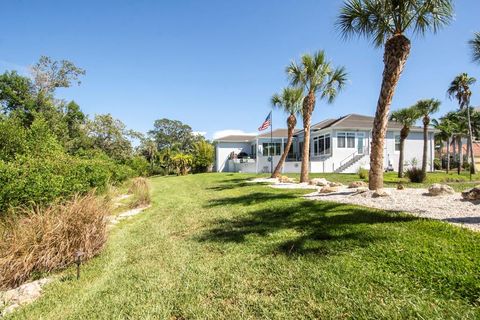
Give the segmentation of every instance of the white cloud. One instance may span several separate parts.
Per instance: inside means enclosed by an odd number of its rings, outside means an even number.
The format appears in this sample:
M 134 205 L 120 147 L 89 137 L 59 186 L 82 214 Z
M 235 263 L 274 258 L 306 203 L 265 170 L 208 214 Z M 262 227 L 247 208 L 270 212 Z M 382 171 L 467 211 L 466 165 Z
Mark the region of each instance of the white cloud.
M 213 139 L 217 139 L 223 137 L 231 135 L 246 135 L 255 136 L 258 134 L 256 133 L 248 133 L 241 130 L 229 129 L 225 130 L 223 130 L 214 132 L 213 137 Z
M 20 74 L 25 76 L 29 76 L 30 74 L 30 67 L 21 65 L 7 61 L 3 60 L 0 60 L 0 70 L 7 71 L 15 70 L 16 71 Z

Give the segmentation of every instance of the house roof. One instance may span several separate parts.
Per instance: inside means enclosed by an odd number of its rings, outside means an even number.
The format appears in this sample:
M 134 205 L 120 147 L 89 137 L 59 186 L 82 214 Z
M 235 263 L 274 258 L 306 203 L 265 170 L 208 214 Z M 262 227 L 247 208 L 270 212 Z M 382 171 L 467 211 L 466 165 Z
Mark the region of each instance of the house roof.
M 473 143 L 473 147 L 474 157 L 480 157 L 480 141 L 474 141 Z M 467 144 L 464 143 L 462 146 L 464 156 L 465 155 L 467 154 Z M 450 146 L 450 152 L 453 153 L 453 141 Z M 447 149 L 445 146 L 442 151 L 442 152 L 446 153 Z M 458 151 L 458 145 L 455 149 Z
M 270 138 L 270 131 L 265 132 L 256 136 L 254 135 L 231 135 L 215 139 L 215 141 L 232 142 L 250 142 L 260 138 Z M 272 137 L 275 138 L 283 138 L 288 136 L 288 129 L 279 128 L 272 131 Z

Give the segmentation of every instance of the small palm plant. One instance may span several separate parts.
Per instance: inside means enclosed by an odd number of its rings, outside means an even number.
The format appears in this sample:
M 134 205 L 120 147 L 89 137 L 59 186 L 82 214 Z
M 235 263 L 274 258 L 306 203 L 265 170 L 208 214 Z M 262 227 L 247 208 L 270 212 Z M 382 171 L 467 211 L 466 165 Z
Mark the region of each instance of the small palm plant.
M 421 100 L 416 103 L 412 108 L 416 109 L 420 117 L 422 117 L 423 127 L 423 131 L 424 143 L 423 148 L 422 167 L 422 171 L 425 177 L 427 168 L 428 143 L 428 128 L 430 124 L 431 118 L 430 119 L 431 114 L 438 112 L 441 102 L 435 99 L 424 99 L 426 100 Z
M 272 105 L 282 109 L 289 114 L 287 121 L 288 134 L 287 141 L 284 151 L 273 173 L 272 174 L 272 178 L 278 177 L 285 162 L 291 147 L 292 147 L 293 137 L 297 121 L 296 115 L 302 114 L 301 113 L 304 97 L 302 88 L 291 88 L 284 88 L 281 94 L 276 94 L 272 96 L 271 101 Z
M 400 153 L 399 160 L 398 177 L 403 179 L 404 173 L 404 149 L 405 141 L 409 134 L 411 128 L 419 118 L 420 115 L 417 109 L 412 107 L 396 110 L 390 115 L 390 120 L 395 121 L 401 124 L 402 128 L 400 132 Z
M 472 53 L 472 60 L 475 62 L 480 63 L 480 32 L 476 32 L 474 35 L 473 39 L 470 40 L 469 43 Z
M 345 0 L 337 22 L 340 32 L 346 37 L 359 35 L 371 39 L 376 47 L 384 46 L 384 69 L 382 83 L 372 131 L 372 142 L 370 160 L 369 189 L 383 188 L 383 164 L 384 142 L 387 128 L 389 109 L 401 74 L 410 52 L 411 44 L 406 35 L 407 32 L 422 35 L 429 31 L 435 33 L 442 27 L 450 23 L 453 17 L 453 0 Z
M 300 182 L 308 182 L 309 162 L 310 140 L 310 134 L 311 118 L 315 107 L 317 94 L 320 99 L 326 99 L 327 103 L 332 103 L 338 94 L 343 88 L 347 80 L 347 75 L 344 67 L 333 68 L 332 64 L 326 59 L 325 51 L 317 51 L 313 55 L 305 54 L 301 57 L 300 63 L 292 62 L 286 69 L 290 81 L 293 86 L 302 88 L 305 93 L 305 97 L 303 101 L 302 110 L 304 137 Z
M 470 100 L 472 93 L 470 88 L 476 81 L 475 77 L 470 77 L 467 73 L 463 73 L 455 77 L 455 78 L 451 83 L 447 91 L 448 96 L 452 99 L 456 99 L 458 103 L 461 110 L 466 110 L 467 116 L 468 142 L 470 152 L 471 166 L 472 173 L 475 173 L 475 163 L 473 151 L 473 137 L 471 121 L 470 108 Z M 463 159 L 460 160 L 463 162 Z

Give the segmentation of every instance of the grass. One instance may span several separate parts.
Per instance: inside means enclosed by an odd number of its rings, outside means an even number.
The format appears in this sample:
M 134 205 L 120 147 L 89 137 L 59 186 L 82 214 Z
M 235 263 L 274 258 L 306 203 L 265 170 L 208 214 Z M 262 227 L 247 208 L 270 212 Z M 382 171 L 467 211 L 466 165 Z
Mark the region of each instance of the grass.
M 19 310 L 11 317 L 18 319 L 116 319 L 120 318 L 181 319 L 305 319 L 370 318 L 479 319 L 480 312 L 480 235 L 441 222 L 415 218 L 401 213 L 390 213 L 353 206 L 305 200 L 298 197 L 304 191 L 282 190 L 246 183 L 247 174 L 204 174 L 181 177 L 162 177 L 151 179 L 152 207 L 139 216 L 121 223 L 111 232 L 105 251 L 82 267 L 82 278 L 74 281 L 74 269 L 62 273 L 62 280 L 47 286 L 43 297 L 33 304 Z

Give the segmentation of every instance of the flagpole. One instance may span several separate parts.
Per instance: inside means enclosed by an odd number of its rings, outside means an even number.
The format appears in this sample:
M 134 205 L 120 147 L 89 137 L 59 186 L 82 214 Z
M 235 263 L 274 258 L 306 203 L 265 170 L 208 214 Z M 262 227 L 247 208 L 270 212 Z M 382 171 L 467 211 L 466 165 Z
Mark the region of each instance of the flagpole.
M 271 110 L 270 125 L 270 129 L 271 147 L 272 152 L 271 159 L 271 174 L 273 174 L 273 149 L 274 151 L 273 144 L 273 113 Z

